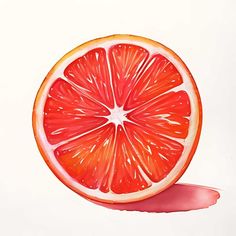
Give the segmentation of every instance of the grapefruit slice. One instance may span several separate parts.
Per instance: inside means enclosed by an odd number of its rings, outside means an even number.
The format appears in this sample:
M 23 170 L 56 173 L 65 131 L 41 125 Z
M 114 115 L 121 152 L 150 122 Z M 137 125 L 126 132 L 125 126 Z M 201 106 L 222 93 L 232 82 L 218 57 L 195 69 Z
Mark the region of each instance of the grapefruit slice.
M 189 164 L 196 149 L 200 135 L 202 116 L 201 102 L 197 87 L 191 74 L 180 58 L 171 50 L 159 43 L 143 37 L 127 35 L 113 35 L 88 42 L 74 49 L 57 62 L 45 78 L 38 92 L 33 109 L 33 128 L 37 144 L 44 159 L 55 175 L 67 186 L 83 197 L 102 202 L 117 203 L 138 201 L 154 195 L 164 190 L 176 182 L 184 172 Z

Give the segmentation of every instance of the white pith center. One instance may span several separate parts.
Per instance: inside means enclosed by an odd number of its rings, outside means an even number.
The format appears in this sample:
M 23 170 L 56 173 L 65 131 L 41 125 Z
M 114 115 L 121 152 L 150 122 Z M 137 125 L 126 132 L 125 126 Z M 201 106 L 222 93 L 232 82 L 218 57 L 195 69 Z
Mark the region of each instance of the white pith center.
M 129 111 L 124 111 L 123 107 L 120 107 L 116 106 L 112 109 L 109 109 L 110 113 L 111 114 L 106 117 L 109 121 L 109 122 L 113 123 L 117 126 L 119 125 L 123 126 L 123 122 L 125 121 L 129 121 L 126 116 Z

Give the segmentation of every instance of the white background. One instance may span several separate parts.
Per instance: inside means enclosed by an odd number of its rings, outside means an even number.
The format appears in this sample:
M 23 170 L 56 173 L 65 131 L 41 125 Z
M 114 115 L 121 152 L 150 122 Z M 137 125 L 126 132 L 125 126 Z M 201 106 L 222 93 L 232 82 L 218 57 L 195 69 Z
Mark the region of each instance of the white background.
M 236 81 L 235 73 L 236 67 L 236 0 L 212 1 L 136 1 L 94 1 L 84 0 L 64 1 L 0 0 L 0 172 L 0 236 L 12 236 L 93 235 L 97 236 L 116 235 L 192 235 L 236 235 L 235 221 L 236 217 L 236 158 L 235 154 L 236 114 Z M 162 214 L 113 211 L 93 204 L 83 199 L 67 188 L 51 173 L 38 152 L 32 132 L 31 119 L 33 102 L 37 91 L 46 74 L 57 60 L 74 47 L 88 40 L 116 33 L 124 33 L 140 35 L 159 41 L 172 49 L 184 60 L 194 76 L 201 94 L 204 111 L 203 129 L 198 149 L 190 166 L 180 182 L 199 184 L 220 188 L 222 196 L 216 205 L 208 209 L 189 212 Z

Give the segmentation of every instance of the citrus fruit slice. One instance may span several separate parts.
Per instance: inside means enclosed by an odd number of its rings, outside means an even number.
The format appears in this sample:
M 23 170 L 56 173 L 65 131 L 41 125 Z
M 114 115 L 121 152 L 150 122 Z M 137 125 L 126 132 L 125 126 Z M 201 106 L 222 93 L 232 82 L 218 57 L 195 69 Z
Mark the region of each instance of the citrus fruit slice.
M 184 172 L 189 164 L 196 149 L 200 135 L 202 115 L 200 96 L 193 78 L 182 60 L 171 50 L 159 43 L 143 37 L 127 35 L 113 35 L 88 42 L 74 49 L 57 62 L 45 78 L 38 92 L 33 109 L 33 128 L 37 144 L 42 155 L 48 165 L 57 177 L 67 186 L 84 197 L 102 202 L 132 202 L 141 200 L 157 194 L 176 182 Z

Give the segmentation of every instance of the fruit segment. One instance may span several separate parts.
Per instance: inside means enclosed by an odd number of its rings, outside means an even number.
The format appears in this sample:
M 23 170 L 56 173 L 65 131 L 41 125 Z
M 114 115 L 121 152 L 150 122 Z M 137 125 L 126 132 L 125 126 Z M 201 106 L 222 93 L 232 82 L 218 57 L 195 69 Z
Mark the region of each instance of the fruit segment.
M 86 97 L 79 91 L 74 88 L 67 82 L 59 78 L 55 82 L 50 89 L 45 105 L 44 110 L 44 125 L 45 133 L 50 144 L 56 144 L 62 141 L 66 140 L 75 136 L 81 134 L 107 122 L 107 118 L 104 117 L 110 114 L 109 110 L 108 110 L 103 106 L 91 100 Z
M 137 160 L 137 155 L 132 145 L 128 139 L 122 126 L 120 124 L 117 128 L 117 136 L 115 152 L 114 171 L 112 178 L 111 186 L 111 190 L 115 193 L 120 194 L 125 193 L 136 192 L 146 188 L 151 185 L 145 179 L 142 173 L 141 174 L 141 169 Z
M 138 75 L 140 71 L 143 67 L 149 55 L 148 51 L 141 47 L 129 44 L 119 44 L 112 46 L 109 50 L 109 58 L 111 70 L 112 80 L 112 84 L 114 89 L 114 93 L 117 105 L 120 106 L 124 105 L 126 99 L 128 95 L 132 90 L 134 85 L 138 79 Z
M 141 166 L 145 173 L 150 179 L 153 182 L 157 182 L 163 179 L 173 168 L 179 159 L 181 155 L 183 150 L 183 146 L 179 143 L 166 137 L 156 134 L 152 131 L 125 121 L 125 128 L 130 140 L 135 148 L 137 153 L 137 159 L 140 163 Z
M 177 92 L 170 92 L 160 96 L 152 100 L 147 102 L 142 106 L 130 112 L 127 116 L 130 120 L 143 126 L 151 129 L 157 134 L 162 134 L 167 135 L 171 137 L 184 139 L 188 136 L 189 122 L 189 117 L 191 113 L 190 103 L 188 95 L 185 91 L 179 91 Z
M 123 108 L 126 110 L 132 109 L 142 104 L 175 87 L 183 83 L 182 77 L 172 63 L 166 59 L 163 55 L 157 54 L 150 59 L 148 65 L 146 65 L 144 71 L 140 77 L 137 83 L 131 92 Z
M 107 61 L 106 57 L 106 53 L 105 49 L 101 48 L 97 48 L 90 51 L 83 56 L 78 58 L 68 65 L 64 72 L 65 77 L 80 87 L 86 94 L 102 103 L 110 108 L 114 108 L 114 101 L 111 87 Z
M 114 148 L 115 128 L 114 124 L 110 123 L 83 136 L 66 144 L 59 147 L 55 150 L 55 155 L 58 161 L 61 165 L 66 171 L 69 175 L 82 185 L 91 189 L 95 189 L 100 187 L 104 188 L 108 180 L 109 175 L 106 175 L 109 169 L 111 161 L 114 157 Z

